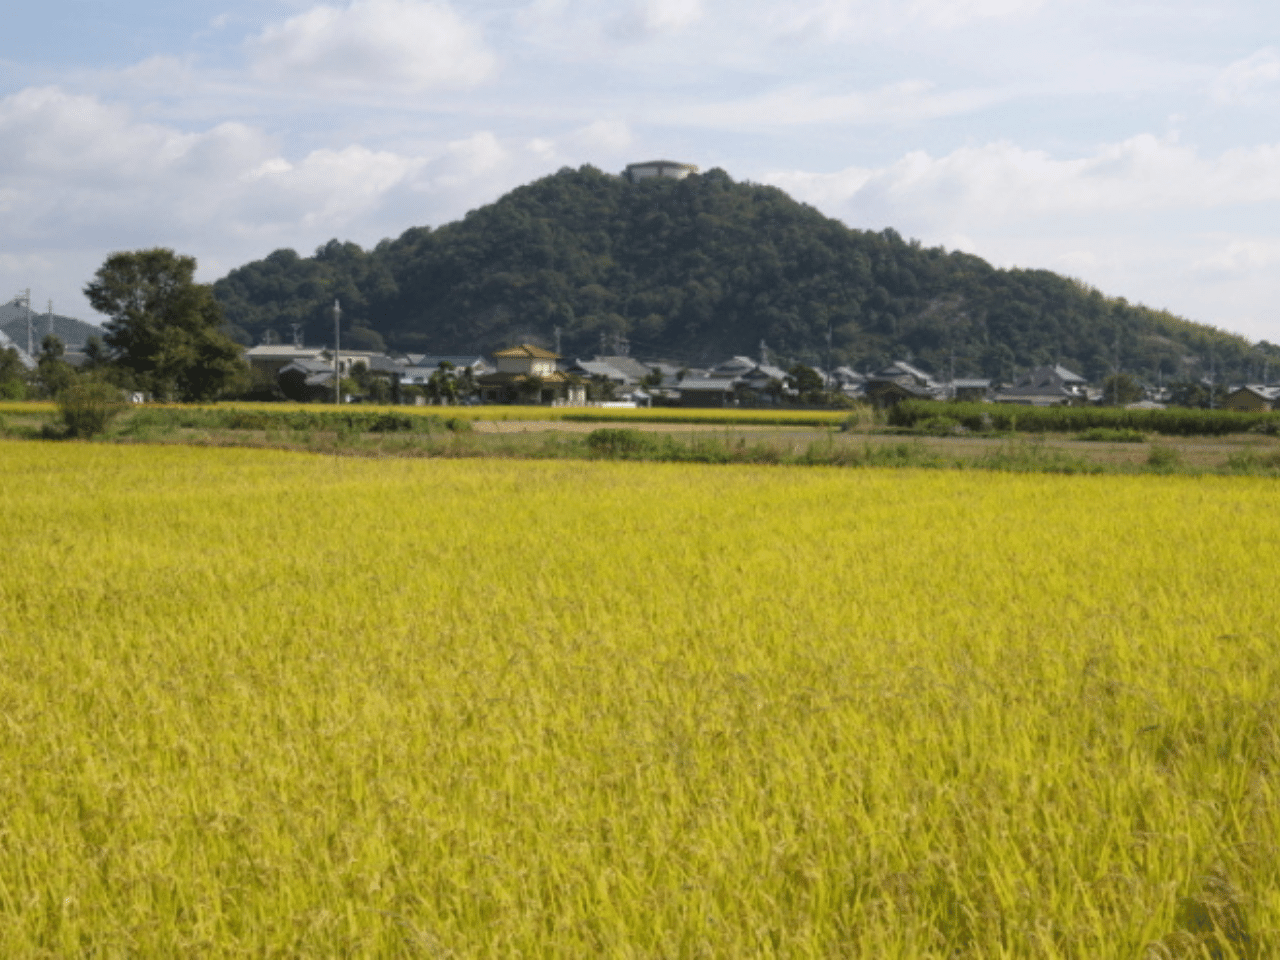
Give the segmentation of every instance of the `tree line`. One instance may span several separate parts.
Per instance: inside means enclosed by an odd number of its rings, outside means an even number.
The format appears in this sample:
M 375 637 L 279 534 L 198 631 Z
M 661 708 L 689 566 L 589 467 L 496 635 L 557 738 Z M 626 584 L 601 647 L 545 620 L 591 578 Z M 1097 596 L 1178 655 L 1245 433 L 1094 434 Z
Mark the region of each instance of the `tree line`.
M 0 351 L 0 397 L 18 399 L 29 396 L 53 398 L 96 396 L 104 402 L 126 391 L 139 391 L 157 400 L 199 402 L 249 390 L 252 381 L 239 344 L 225 333 L 222 309 L 209 285 L 195 282 L 196 259 L 163 248 L 111 254 L 84 289 L 93 307 L 108 317 L 103 338 L 91 338 L 86 346 L 86 362 L 75 368 L 65 360 L 64 344 L 52 334 L 43 339 L 34 371 L 25 371 L 15 350 Z

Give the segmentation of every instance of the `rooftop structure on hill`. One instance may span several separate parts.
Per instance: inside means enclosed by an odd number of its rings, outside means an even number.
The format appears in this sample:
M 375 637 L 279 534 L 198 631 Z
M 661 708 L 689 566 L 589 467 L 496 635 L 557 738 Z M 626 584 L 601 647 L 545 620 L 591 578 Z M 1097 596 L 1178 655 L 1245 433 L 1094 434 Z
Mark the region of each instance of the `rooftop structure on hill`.
M 624 174 L 625 178 L 635 183 L 641 180 L 656 177 L 663 177 L 679 179 L 698 173 L 699 168 L 695 165 L 667 160 L 654 160 L 645 162 L 628 164 Z

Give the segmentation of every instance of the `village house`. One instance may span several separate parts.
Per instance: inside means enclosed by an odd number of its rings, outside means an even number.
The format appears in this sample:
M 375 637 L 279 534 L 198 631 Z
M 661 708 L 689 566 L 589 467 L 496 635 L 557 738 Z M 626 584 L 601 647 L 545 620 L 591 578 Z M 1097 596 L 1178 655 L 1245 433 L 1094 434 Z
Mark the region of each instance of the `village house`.
M 1280 387 L 1256 385 L 1242 385 L 1229 393 L 1223 402 L 1223 409 L 1250 412 L 1268 411 L 1280 408 Z
M 1060 365 L 1043 365 L 1032 370 L 1013 385 L 999 391 L 994 398 L 997 402 L 1036 406 L 1084 405 L 1089 401 L 1087 382 L 1084 378 Z
M 400 384 L 407 386 L 424 386 L 429 382 L 431 377 L 440 370 L 442 364 L 449 364 L 456 376 L 463 376 L 467 370 L 474 379 L 491 372 L 495 369 L 480 355 L 443 355 L 409 354 L 405 365 L 400 371 Z
M 906 399 L 940 399 L 944 393 L 943 388 L 930 375 L 906 362 L 897 361 L 873 373 L 867 378 L 864 388 L 865 396 L 879 406 L 888 406 Z
M 483 401 L 490 403 L 528 403 L 552 405 L 583 405 L 586 401 L 585 387 L 579 378 L 557 369 L 558 354 L 529 344 L 520 345 L 495 352 L 492 356 L 497 368 L 495 372 L 480 376 L 476 380 Z
M 736 402 L 736 382 L 734 378 L 709 376 L 701 377 L 687 376 L 678 383 L 679 394 L 677 404 L 682 407 L 707 408 L 733 407 Z
M 946 384 L 946 393 L 950 399 L 960 402 L 982 402 L 990 399 L 991 383 L 990 379 L 970 378 L 957 378 Z

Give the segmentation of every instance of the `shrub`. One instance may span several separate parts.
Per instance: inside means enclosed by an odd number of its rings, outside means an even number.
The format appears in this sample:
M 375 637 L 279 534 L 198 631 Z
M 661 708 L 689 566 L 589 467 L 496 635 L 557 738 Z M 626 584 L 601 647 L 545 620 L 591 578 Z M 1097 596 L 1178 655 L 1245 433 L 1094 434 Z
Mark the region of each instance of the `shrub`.
M 112 419 L 128 406 L 120 389 L 104 381 L 91 380 L 74 384 L 63 391 L 58 398 L 58 404 L 66 431 L 68 437 L 89 437 L 104 432 Z
M 473 431 L 473 425 L 470 419 L 462 417 L 449 417 L 444 420 L 444 426 L 450 431 L 456 434 L 465 433 L 469 433 Z
M 638 430 L 630 428 L 603 428 L 592 431 L 587 437 L 587 446 L 596 455 L 608 457 L 633 458 L 651 455 L 656 451 L 658 445 L 652 437 Z
M 895 405 L 888 413 L 890 425 L 911 428 L 935 416 L 950 416 L 971 429 L 982 429 L 978 424 L 988 421 L 990 428 L 1000 431 L 1019 430 L 1032 433 L 1085 431 L 1094 428 L 1102 428 L 1186 436 L 1240 433 L 1255 429 L 1261 432 L 1280 429 L 1280 415 L 1273 412 L 1244 412 L 1225 410 L 1204 410 L 1173 407 L 1161 410 L 1135 410 L 1111 407 L 1034 407 L 1005 404 L 944 403 L 938 401 L 906 400 Z
M 1146 435 L 1139 430 L 1103 427 L 1095 427 L 1076 435 L 1074 439 L 1081 441 L 1096 442 L 1141 443 L 1146 441 Z
M 917 432 L 935 436 L 951 436 L 966 430 L 958 420 L 948 416 L 932 416 L 918 422 L 915 428 Z
M 1180 465 L 1182 459 L 1180 454 L 1176 449 L 1158 444 L 1153 444 L 1147 457 L 1147 465 L 1158 470 L 1166 470 L 1175 468 Z
M 1226 462 L 1227 469 L 1236 472 L 1244 472 L 1248 473 L 1280 470 L 1280 451 L 1261 454 L 1253 450 L 1245 450 L 1230 455 Z

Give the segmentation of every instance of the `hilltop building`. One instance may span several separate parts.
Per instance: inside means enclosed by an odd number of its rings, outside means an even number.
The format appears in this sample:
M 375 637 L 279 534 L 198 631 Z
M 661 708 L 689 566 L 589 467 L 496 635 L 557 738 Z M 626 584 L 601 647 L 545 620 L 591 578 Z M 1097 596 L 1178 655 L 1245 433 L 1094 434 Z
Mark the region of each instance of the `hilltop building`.
M 676 179 L 682 179 L 692 174 L 698 173 L 699 169 L 696 165 L 666 160 L 655 160 L 639 163 L 628 164 L 623 175 L 631 182 L 636 183 L 645 179 L 656 177 L 664 177 Z

